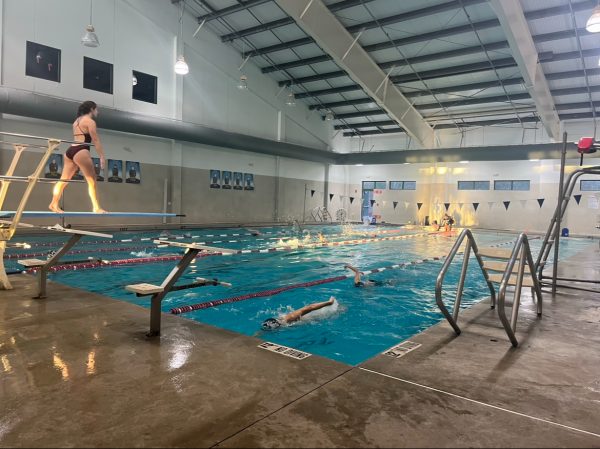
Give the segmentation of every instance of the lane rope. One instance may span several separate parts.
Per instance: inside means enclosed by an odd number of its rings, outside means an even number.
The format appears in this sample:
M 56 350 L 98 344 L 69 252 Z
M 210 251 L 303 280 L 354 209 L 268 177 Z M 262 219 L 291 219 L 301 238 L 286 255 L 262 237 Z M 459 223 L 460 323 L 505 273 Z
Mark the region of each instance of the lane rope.
M 177 315 L 194 311 L 207 309 L 225 304 L 234 303 L 255 298 L 273 296 L 291 290 L 310 287 L 354 278 L 354 274 L 344 275 L 295 284 L 248 294 L 200 303 L 178 307 L 170 309 L 170 313 Z M 362 275 L 368 275 L 391 270 L 399 269 L 428 262 L 439 261 L 445 258 L 446 256 L 427 258 L 389 266 L 377 268 L 362 272 Z

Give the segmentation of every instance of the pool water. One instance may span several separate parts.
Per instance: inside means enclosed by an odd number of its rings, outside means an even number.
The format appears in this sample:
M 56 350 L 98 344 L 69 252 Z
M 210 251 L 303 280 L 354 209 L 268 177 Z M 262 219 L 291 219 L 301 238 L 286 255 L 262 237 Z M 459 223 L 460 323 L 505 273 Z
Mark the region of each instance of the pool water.
M 355 365 L 424 330 L 443 319 L 435 303 L 435 281 L 441 267 L 442 261 L 433 261 L 374 274 L 366 278 L 382 281 L 383 285 L 356 289 L 351 279 L 288 291 L 276 295 L 251 299 L 184 314 L 182 318 L 191 319 L 350 364 Z M 400 240 L 374 241 L 365 244 L 303 249 L 275 253 L 245 254 L 197 259 L 177 284 L 191 283 L 196 277 L 215 278 L 234 284 L 230 288 L 221 286 L 190 289 L 171 293 L 163 302 L 164 313 L 176 307 L 247 294 L 294 284 L 350 274 L 343 266 L 350 263 L 364 271 L 396 264 L 447 255 L 457 236 L 423 235 L 423 229 L 359 226 L 344 230 L 339 226 L 307 227 L 314 242 L 319 232 L 329 241 L 344 241 L 353 238 L 348 232 L 370 234 L 384 230 L 378 237 L 390 237 L 413 233 L 411 238 Z M 123 289 L 125 285 L 143 282 L 159 284 L 176 263 L 168 262 L 59 272 L 51 275 L 52 280 L 149 308 L 149 298 L 139 298 Z M 293 238 L 309 240 L 306 234 L 288 227 L 260 228 L 261 236 L 235 235 L 248 233 L 239 229 L 171 231 L 180 236 L 187 236 L 180 241 L 213 242 L 214 246 L 238 249 L 266 248 L 276 246 L 279 240 Z M 173 254 L 172 248 L 158 248 L 149 241 L 139 240 L 158 236 L 157 232 L 142 233 L 118 233 L 113 240 L 127 240 L 106 244 L 91 243 L 95 239 L 89 238 L 75 248 L 91 252 L 69 256 L 64 259 L 79 260 L 96 255 L 108 260 Z M 300 321 L 273 331 L 261 331 L 261 324 L 266 318 L 277 317 L 311 303 L 326 301 L 332 296 L 336 298 L 334 305 L 309 314 Z M 488 297 L 489 291 L 474 258 L 469 269 L 461 307 L 466 308 Z M 510 249 L 517 236 L 505 233 L 476 232 L 475 237 L 479 246 L 501 244 Z M 448 308 L 452 306 L 461 265 L 459 255 L 446 276 L 444 293 Z M 55 237 L 25 239 L 33 248 L 12 250 L 10 254 L 22 254 L 55 249 L 44 245 L 65 240 Z M 572 256 L 585 247 L 587 240 L 569 238 L 561 241 L 561 258 Z M 542 242 L 538 239 L 531 242 L 534 258 Z M 7 261 L 7 269 L 15 268 L 13 259 Z M 121 247 L 128 250 L 110 252 Z

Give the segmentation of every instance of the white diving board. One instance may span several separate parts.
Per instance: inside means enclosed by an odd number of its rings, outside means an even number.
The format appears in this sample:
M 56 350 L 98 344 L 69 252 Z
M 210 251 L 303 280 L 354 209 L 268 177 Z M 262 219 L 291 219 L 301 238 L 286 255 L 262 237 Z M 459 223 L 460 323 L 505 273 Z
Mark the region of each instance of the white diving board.
M 123 217 L 181 217 L 185 216 L 172 213 L 157 213 L 135 212 L 114 212 L 98 213 L 83 211 L 85 212 L 75 212 L 67 211 L 59 213 L 48 211 L 24 211 L 22 214 L 23 217 L 36 217 L 40 218 L 47 217 Z M 16 211 L 0 211 L 0 217 L 13 217 L 16 215 Z
M 194 243 L 175 242 L 167 240 L 154 240 L 154 243 L 160 246 L 176 247 L 196 250 L 200 251 L 204 251 L 214 253 L 221 253 L 224 255 L 232 255 L 237 253 L 237 251 L 229 249 L 202 245 Z

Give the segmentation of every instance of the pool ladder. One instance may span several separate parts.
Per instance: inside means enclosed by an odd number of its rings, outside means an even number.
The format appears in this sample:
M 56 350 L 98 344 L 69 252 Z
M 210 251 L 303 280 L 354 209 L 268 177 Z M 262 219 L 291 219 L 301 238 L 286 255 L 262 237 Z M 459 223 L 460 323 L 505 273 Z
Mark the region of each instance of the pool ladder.
M 519 235 L 512 250 L 496 248 L 478 248 L 472 232 L 465 228 L 457 239 L 442 267 L 436 281 L 436 302 L 441 311 L 456 333 L 460 336 L 461 331 L 457 323 L 471 252 L 473 252 L 490 291 L 491 309 L 495 308 L 497 300 L 499 318 L 513 346 L 518 346 L 518 341 L 515 334 L 522 288 L 527 287 L 532 288 L 532 297 L 536 303 L 538 318 L 542 313 L 542 296 L 540 284 L 538 280 L 527 235 L 523 233 Z M 445 276 L 455 257 L 459 252 L 465 240 L 462 267 L 452 313 L 449 312 L 443 300 L 443 284 Z M 507 317 L 505 303 L 507 289 L 508 285 L 515 286 L 515 290 L 510 320 Z M 498 294 L 493 284 L 499 284 Z

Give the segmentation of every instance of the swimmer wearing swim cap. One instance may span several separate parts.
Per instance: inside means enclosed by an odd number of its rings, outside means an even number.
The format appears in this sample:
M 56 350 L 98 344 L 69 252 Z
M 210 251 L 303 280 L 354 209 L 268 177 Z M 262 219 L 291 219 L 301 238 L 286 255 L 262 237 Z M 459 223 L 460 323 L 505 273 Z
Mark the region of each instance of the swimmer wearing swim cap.
M 336 299 L 332 296 L 328 301 L 319 303 L 310 304 L 287 314 L 282 317 L 276 318 L 269 318 L 262 323 L 261 328 L 265 331 L 275 330 L 283 325 L 292 323 L 301 320 L 301 318 L 309 313 L 334 304 Z

